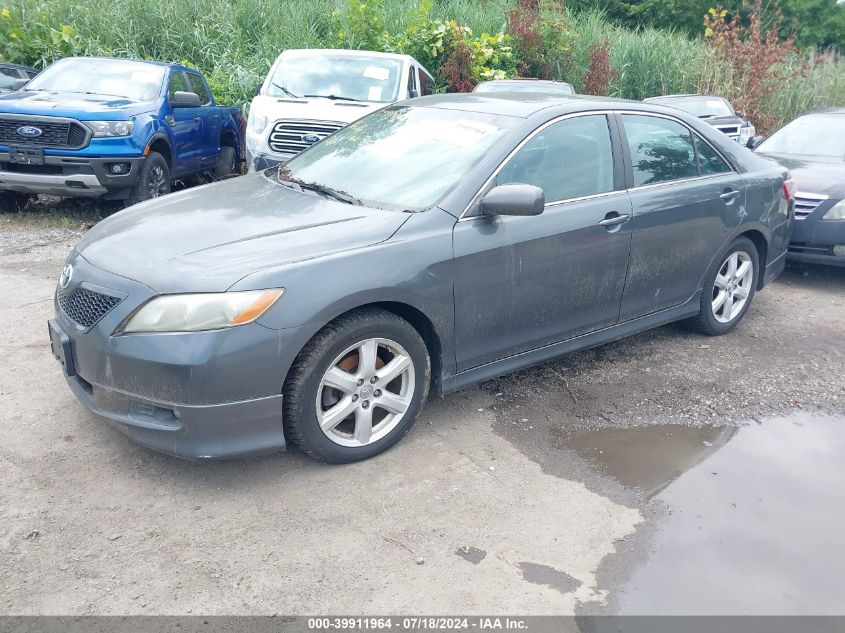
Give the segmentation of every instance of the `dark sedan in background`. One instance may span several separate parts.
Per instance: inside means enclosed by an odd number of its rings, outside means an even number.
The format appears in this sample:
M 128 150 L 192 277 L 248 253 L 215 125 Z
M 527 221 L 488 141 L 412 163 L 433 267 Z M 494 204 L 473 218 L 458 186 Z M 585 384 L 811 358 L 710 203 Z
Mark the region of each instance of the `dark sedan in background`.
M 33 78 L 40 73 L 36 69 L 25 66 L 3 62 L 0 62 L 0 94 L 3 94 L 16 91 L 25 85 Z
M 702 119 L 735 141 L 743 145 L 748 145 L 755 135 L 756 130 L 752 123 L 736 112 L 731 103 L 725 98 L 719 96 L 686 94 L 684 95 L 669 95 L 645 99 L 644 102 L 664 105 L 680 109 Z
M 782 127 L 757 146 L 756 152 L 774 159 L 791 170 L 797 189 L 795 205 L 795 225 L 789 247 L 789 258 L 796 261 L 841 266 L 845 266 L 845 108 L 821 110 L 801 116 Z
M 748 311 L 755 293 L 783 269 L 792 217 L 787 169 L 732 142 L 696 118 L 675 109 L 610 99 L 479 93 L 422 97 L 378 110 L 312 146 L 281 168 L 170 195 L 111 216 L 89 231 L 69 257 L 55 293 L 56 318 L 49 323 L 51 343 L 78 400 L 137 441 L 162 451 L 195 459 L 279 451 L 289 440 L 315 458 L 334 463 L 369 458 L 394 444 L 409 430 L 429 391 L 445 393 L 567 353 L 682 319 L 705 335 L 730 333 Z

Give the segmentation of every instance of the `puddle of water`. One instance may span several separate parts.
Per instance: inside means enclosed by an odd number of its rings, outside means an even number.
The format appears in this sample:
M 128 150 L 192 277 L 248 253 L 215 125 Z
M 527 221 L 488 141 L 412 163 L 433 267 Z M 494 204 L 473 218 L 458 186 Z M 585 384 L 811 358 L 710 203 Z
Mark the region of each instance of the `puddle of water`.
M 565 573 L 549 566 L 528 562 L 520 562 L 519 567 L 525 580 L 533 584 L 547 585 L 563 593 L 568 593 L 576 589 L 580 586 L 581 582 Z
M 458 556 L 474 564 L 479 564 L 487 555 L 487 551 L 471 546 L 464 546 L 458 548 L 455 553 Z
M 733 432 L 665 427 L 611 430 L 573 438 L 573 448 L 625 484 L 651 488 L 668 510 L 653 528 L 644 560 L 619 573 L 611 570 L 610 575 L 628 578 L 612 590 L 613 612 L 627 614 L 845 614 L 845 537 L 842 533 L 845 505 L 845 417 L 825 417 L 800 414 L 736 428 Z M 672 436 L 660 435 L 668 429 Z
M 624 428 L 607 428 L 573 434 L 567 441 L 568 446 L 581 456 L 624 485 L 646 492 L 650 496 L 657 494 L 678 477 L 724 445 L 737 430 L 734 426 L 707 426 L 698 428 L 679 425 Z

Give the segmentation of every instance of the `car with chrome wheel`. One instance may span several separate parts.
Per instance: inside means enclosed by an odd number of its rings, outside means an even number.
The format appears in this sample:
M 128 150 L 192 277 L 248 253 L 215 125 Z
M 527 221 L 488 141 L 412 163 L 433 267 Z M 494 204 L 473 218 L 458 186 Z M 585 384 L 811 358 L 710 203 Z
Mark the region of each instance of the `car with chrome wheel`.
M 788 258 L 793 261 L 845 267 L 845 108 L 829 108 L 801 116 L 788 123 L 757 145 L 755 152 L 771 158 L 790 169 L 797 185 L 795 205 L 795 226 L 789 247 Z
M 610 99 L 479 93 L 425 97 L 385 107 L 332 134 L 278 168 L 174 194 L 116 214 L 91 229 L 71 253 L 55 294 L 56 317 L 49 324 L 50 340 L 72 392 L 86 406 L 138 442 L 164 452 L 194 459 L 274 452 L 290 444 L 325 462 L 348 462 L 373 457 L 407 434 L 429 393 L 444 394 L 551 358 L 678 320 L 709 336 L 729 333 L 742 321 L 756 293 L 783 270 L 792 219 L 792 183 L 785 168 L 740 146 L 694 117 L 672 108 Z

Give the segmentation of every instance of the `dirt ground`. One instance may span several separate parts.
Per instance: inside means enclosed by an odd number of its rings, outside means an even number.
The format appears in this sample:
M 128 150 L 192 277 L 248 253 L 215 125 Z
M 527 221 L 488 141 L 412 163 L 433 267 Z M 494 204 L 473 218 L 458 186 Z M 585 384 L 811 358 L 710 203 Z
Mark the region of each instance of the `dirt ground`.
M 597 349 L 579 353 L 429 403 L 409 436 L 387 454 L 350 466 L 321 466 L 294 451 L 258 459 L 191 464 L 137 447 L 89 413 L 73 399 L 49 350 L 46 324 L 57 277 L 68 252 L 94 219 L 86 209 L 58 218 L 34 214 L 0 219 L 0 359 L 0 614 L 284 614 L 497 613 L 550 614 L 666 611 L 665 586 L 678 587 L 672 603 L 679 612 L 759 612 L 838 613 L 845 610 L 831 586 L 841 587 L 845 547 L 814 521 L 769 528 L 796 507 L 841 526 L 845 401 L 845 270 L 795 266 L 758 296 L 740 328 L 724 338 L 704 338 L 674 324 Z M 707 573 L 732 589 L 728 598 L 686 572 L 702 555 L 711 563 Z M 772 589 L 766 601 L 742 598 L 743 581 Z M 804 575 L 793 557 L 796 541 L 814 572 Z M 747 565 L 728 564 L 746 555 Z

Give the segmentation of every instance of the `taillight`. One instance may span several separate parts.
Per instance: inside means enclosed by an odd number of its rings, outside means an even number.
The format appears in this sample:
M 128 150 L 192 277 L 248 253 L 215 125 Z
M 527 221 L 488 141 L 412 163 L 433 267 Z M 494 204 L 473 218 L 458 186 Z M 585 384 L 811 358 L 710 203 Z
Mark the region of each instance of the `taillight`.
M 783 194 L 786 201 L 789 202 L 793 200 L 796 192 L 796 184 L 794 180 L 790 178 L 791 179 L 786 179 L 783 183 Z

